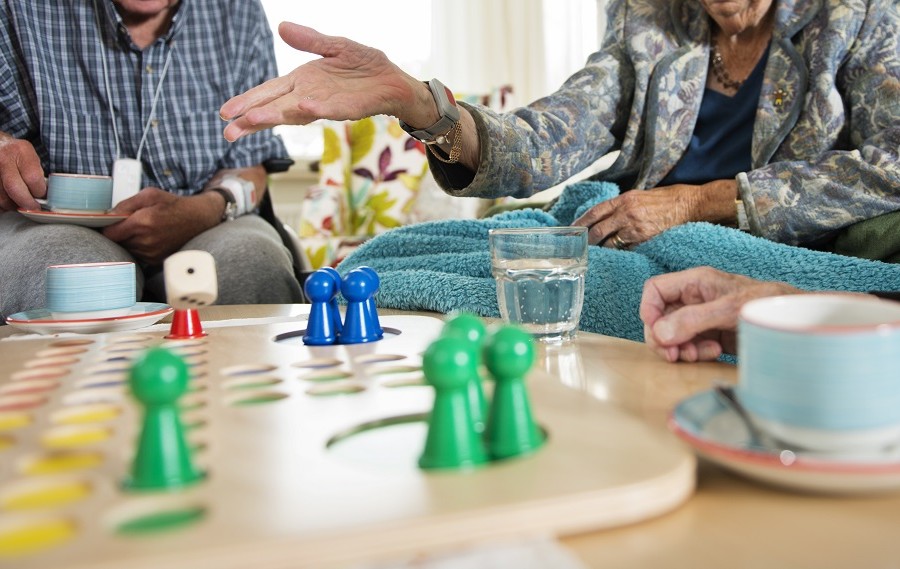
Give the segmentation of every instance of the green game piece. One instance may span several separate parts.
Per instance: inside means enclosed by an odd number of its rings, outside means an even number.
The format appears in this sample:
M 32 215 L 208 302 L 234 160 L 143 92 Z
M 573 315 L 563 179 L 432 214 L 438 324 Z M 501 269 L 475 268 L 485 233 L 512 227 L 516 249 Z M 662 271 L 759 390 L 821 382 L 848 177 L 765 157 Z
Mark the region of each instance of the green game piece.
M 471 343 L 476 355 L 476 372 L 468 386 L 468 397 L 476 432 L 481 433 L 485 430 L 488 408 L 488 403 L 484 393 L 482 379 L 478 370 L 481 366 L 481 355 L 483 343 L 487 333 L 486 327 L 478 316 L 468 313 L 458 313 L 450 318 L 445 324 L 442 330 L 442 336 L 462 338 Z
M 496 381 L 485 434 L 487 448 L 492 459 L 502 459 L 532 453 L 544 443 L 544 436 L 534 420 L 524 379 L 535 359 L 532 335 L 515 326 L 503 326 L 485 340 L 484 353 L 485 364 Z
M 191 452 L 180 417 L 178 400 L 186 391 L 188 386 L 189 368 L 182 358 L 164 348 L 150 348 L 136 361 L 131 369 L 129 383 L 133 395 L 144 407 L 143 422 L 133 462 L 131 479 L 126 483 L 128 488 L 139 490 L 180 488 L 202 479 L 202 475 L 194 466 Z
M 442 337 L 433 342 L 426 350 L 423 356 L 423 369 L 426 380 L 435 390 L 434 405 L 428 420 L 428 430 L 424 449 L 418 462 L 422 469 L 460 469 L 476 467 L 488 461 L 481 437 L 475 430 L 467 395 L 467 386 L 476 370 L 476 358 L 468 341 L 452 337 Z

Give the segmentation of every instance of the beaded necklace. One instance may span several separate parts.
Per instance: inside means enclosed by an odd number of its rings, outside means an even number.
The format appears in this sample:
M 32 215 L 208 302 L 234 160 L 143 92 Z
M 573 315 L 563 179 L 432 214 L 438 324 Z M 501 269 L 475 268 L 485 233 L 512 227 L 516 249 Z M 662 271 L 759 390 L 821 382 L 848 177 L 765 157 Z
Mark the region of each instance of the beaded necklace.
M 731 78 L 725 67 L 723 58 L 717 46 L 717 43 L 714 39 L 711 45 L 711 61 L 713 74 L 720 83 L 727 89 L 738 91 L 747 78 L 740 80 L 735 80 Z

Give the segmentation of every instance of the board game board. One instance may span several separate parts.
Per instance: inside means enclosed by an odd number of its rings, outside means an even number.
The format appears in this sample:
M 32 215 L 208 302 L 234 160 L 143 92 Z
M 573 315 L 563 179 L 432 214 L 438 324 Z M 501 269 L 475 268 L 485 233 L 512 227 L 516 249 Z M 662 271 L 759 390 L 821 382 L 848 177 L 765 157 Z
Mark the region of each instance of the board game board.
M 568 388 L 537 368 L 529 375 L 528 384 L 535 417 L 549 438 L 538 452 L 469 471 L 424 471 L 415 466 L 424 440 L 433 391 L 422 383 L 422 352 L 441 333 L 442 320 L 426 316 L 382 316 L 385 339 L 367 344 L 308 346 L 301 342 L 305 321 L 212 328 L 204 339 L 165 340 L 166 331 L 136 331 L 0 342 L 0 566 L 19 569 L 325 567 L 532 533 L 563 535 L 631 523 L 667 512 L 685 501 L 694 489 L 694 456 L 672 436 L 585 394 Z M 138 411 L 127 392 L 126 378 L 131 361 L 150 346 L 167 345 L 186 358 L 192 370 L 191 389 L 182 402 L 184 423 L 204 480 L 177 492 L 138 492 L 124 490 L 139 424 Z

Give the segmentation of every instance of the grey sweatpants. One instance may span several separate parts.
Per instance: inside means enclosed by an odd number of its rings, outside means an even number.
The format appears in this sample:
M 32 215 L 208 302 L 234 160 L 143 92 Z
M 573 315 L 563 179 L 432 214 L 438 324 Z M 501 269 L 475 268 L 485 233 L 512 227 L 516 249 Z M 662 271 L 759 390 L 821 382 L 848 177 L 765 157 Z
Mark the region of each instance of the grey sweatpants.
M 46 267 L 53 264 L 125 261 L 135 261 L 129 253 L 94 229 L 71 225 L 34 223 L 16 212 L 0 213 L 0 321 L 20 311 L 44 307 L 44 279 Z M 202 250 L 210 252 L 215 259 L 218 279 L 218 298 L 215 304 L 277 304 L 302 302 L 302 297 L 299 284 L 294 276 L 290 254 L 273 228 L 263 219 L 255 215 L 246 215 L 229 222 L 223 223 L 199 235 L 185 244 L 182 250 Z M 158 271 L 146 278 L 138 265 L 137 298 L 165 302 L 164 278 L 162 272 Z

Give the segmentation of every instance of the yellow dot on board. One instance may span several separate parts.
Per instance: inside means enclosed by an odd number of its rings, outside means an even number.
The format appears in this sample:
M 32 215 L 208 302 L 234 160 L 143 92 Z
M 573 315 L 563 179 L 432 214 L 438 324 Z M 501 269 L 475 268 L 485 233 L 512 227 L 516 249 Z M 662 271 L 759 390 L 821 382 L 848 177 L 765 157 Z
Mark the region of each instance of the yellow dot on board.
M 71 539 L 76 534 L 76 527 L 71 521 L 63 519 L 54 519 L 35 522 L 16 526 L 0 531 L 0 558 L 7 557 L 15 557 L 35 553 L 55 546 Z
M 54 474 L 80 470 L 85 470 L 99 466 L 103 461 L 103 457 L 100 453 L 78 452 L 62 452 L 41 456 L 27 462 L 23 465 L 22 472 L 27 475 L 41 475 Z
M 84 405 L 76 408 L 68 409 L 53 415 L 52 419 L 54 423 L 61 425 L 75 425 L 95 423 L 102 423 L 110 421 L 118 417 L 121 412 L 118 406 L 111 405 L 98 404 L 94 405 Z
M 14 445 L 14 440 L 9 437 L 0 435 L 0 452 L 1 452 L 10 448 Z
M 109 429 L 100 427 L 82 426 L 66 426 L 56 428 L 44 434 L 41 439 L 44 446 L 51 449 L 70 449 L 95 444 L 107 440 L 111 435 Z
M 8 431 L 20 428 L 28 425 L 31 423 L 31 419 L 30 415 L 23 413 L 0 413 L 0 431 Z
M 6 492 L 0 499 L 0 508 L 7 510 L 26 510 L 59 506 L 78 501 L 88 496 L 91 489 L 87 483 L 79 481 L 65 481 L 34 485 L 28 485 L 24 487 Z

